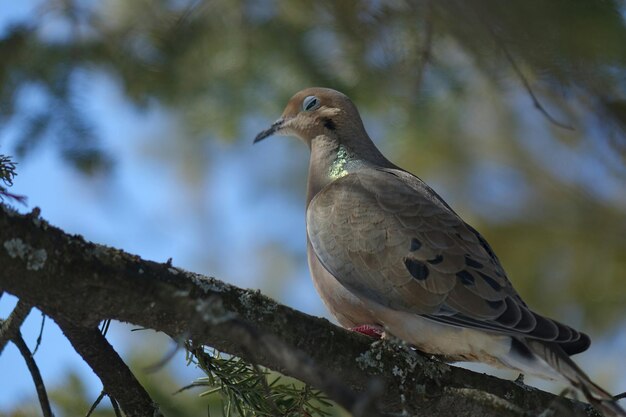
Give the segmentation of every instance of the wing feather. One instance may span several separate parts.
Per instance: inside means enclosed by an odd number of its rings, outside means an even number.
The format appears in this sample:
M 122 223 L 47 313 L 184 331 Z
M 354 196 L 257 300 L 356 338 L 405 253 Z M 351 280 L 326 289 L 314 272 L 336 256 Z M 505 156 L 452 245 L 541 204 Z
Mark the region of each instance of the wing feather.
M 587 336 L 562 324 L 530 311 L 512 286 L 492 249 L 481 235 L 463 221 L 439 196 L 417 177 L 398 169 L 380 169 L 366 168 L 342 177 L 327 186 L 314 197 L 307 210 L 307 231 L 313 250 L 324 267 L 343 285 L 357 295 L 389 307 L 421 315 L 452 325 L 559 342 L 569 354 L 584 350 L 589 344 Z

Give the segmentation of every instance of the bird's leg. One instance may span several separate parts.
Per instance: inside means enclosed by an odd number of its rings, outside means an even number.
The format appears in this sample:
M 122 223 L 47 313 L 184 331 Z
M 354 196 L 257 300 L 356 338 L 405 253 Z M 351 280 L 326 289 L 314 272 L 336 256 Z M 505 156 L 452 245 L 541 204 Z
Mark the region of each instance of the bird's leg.
M 349 330 L 357 332 L 377 339 L 381 339 L 384 333 L 384 329 L 380 326 L 376 325 L 370 325 L 364 324 L 366 325 L 362 325 L 350 328 Z

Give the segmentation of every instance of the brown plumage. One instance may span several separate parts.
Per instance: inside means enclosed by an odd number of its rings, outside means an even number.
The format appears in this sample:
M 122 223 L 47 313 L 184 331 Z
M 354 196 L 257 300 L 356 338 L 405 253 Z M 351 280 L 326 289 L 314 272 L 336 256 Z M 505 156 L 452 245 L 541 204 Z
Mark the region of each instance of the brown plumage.
M 607 415 L 626 416 L 608 393 L 597 386 L 574 363 L 568 356 L 586 350 L 591 342 L 588 336 L 568 326 L 533 312 L 514 289 L 493 250 L 482 236 L 464 221 L 423 181 L 389 162 L 374 145 L 365 130 L 357 109 L 347 96 L 331 89 L 309 88 L 292 96 L 280 119 L 256 137 L 257 142 L 273 134 L 292 135 L 304 141 L 311 149 L 307 199 L 307 217 L 308 259 L 315 286 L 330 311 L 344 327 L 352 328 L 363 325 L 377 326 L 428 353 L 440 355 L 453 361 L 472 360 L 507 367 L 553 379 L 562 377 L 578 388 Z

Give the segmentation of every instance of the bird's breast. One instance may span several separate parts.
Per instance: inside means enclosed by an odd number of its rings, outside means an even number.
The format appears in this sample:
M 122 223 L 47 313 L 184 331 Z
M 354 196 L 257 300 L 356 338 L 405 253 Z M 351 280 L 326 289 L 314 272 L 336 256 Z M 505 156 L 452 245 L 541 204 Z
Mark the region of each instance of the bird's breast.
M 307 254 L 309 267 L 314 285 L 318 293 L 329 311 L 343 327 L 350 328 L 364 324 L 375 325 L 379 324 L 365 306 L 362 300 L 353 294 L 337 281 L 338 280 L 324 268 L 315 254 L 310 242 L 307 246 Z

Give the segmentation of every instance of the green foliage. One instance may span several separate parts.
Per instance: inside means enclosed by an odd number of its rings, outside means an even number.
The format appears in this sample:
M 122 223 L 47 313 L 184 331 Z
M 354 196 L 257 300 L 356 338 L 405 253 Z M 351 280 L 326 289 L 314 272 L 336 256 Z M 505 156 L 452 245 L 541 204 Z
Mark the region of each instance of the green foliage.
M 9 199 L 24 203 L 25 197 L 8 192 L 8 187 L 11 187 L 13 184 L 13 180 L 16 175 L 16 163 L 12 160 L 10 156 L 0 154 L 0 201 L 4 201 L 5 199 Z
M 13 185 L 13 179 L 16 174 L 16 165 L 9 156 L 3 155 L 0 154 L 0 181 L 4 183 L 4 185 L 9 187 Z
M 188 355 L 189 361 L 195 363 L 207 376 L 182 389 L 201 387 L 209 388 L 201 396 L 218 396 L 222 399 L 223 415 L 227 417 L 234 416 L 246 417 L 259 416 L 283 416 L 287 417 L 314 416 L 322 417 L 332 415 L 329 408 L 333 406 L 322 393 L 299 382 L 262 369 L 239 358 L 226 356 L 213 348 L 189 348 Z
M 432 115 L 437 123 L 442 121 L 435 108 L 447 98 L 466 97 L 474 92 L 469 88 L 480 76 L 495 87 L 499 104 L 511 109 L 510 88 L 521 80 L 506 56 L 513 57 L 539 97 L 559 118 L 583 128 L 602 121 L 603 129 L 622 138 L 624 91 L 622 74 L 626 63 L 626 28 L 620 1 L 569 0 L 500 2 L 496 0 L 384 2 L 322 0 L 314 3 L 209 1 L 169 2 L 143 0 L 128 2 L 118 1 L 88 3 L 47 1 L 31 24 L 15 25 L 0 42 L 0 117 L 18 119 L 24 126 L 19 152 L 26 152 L 51 133 L 63 138 L 58 142 L 69 160 L 83 163 L 86 170 L 107 162 L 96 159 L 97 139 L 81 106 L 80 87 L 88 72 L 106 73 L 118 80 L 128 98 L 142 108 L 156 102 L 169 108 L 183 118 L 187 135 L 196 141 L 208 134 L 223 138 L 235 138 L 241 135 L 241 119 L 248 114 L 270 111 L 274 114 L 289 95 L 307 85 L 330 85 L 353 96 L 362 106 L 379 112 L 389 108 L 390 103 L 413 119 L 423 121 Z M 34 109 L 20 108 L 20 97 L 28 89 L 36 91 L 43 104 Z M 38 28 L 52 22 L 60 26 L 64 35 L 50 38 L 42 35 Z M 459 114 L 449 119 L 458 126 Z

